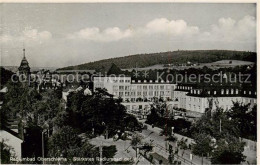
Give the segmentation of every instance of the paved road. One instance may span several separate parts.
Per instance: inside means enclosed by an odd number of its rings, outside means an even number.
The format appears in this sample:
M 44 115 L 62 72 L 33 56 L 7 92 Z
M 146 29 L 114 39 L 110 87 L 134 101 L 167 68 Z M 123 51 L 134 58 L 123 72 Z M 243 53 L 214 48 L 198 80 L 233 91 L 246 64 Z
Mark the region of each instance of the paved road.
M 148 126 L 147 124 L 148 128 L 147 130 L 143 130 L 141 134 L 144 136 L 146 142 L 152 142 L 156 146 L 155 149 L 156 152 L 161 155 L 167 159 L 168 159 L 169 154 L 168 153 L 166 150 L 166 140 L 165 142 L 166 136 L 159 136 L 161 129 L 156 127 L 152 128 L 149 124 Z M 211 162 L 205 158 L 199 157 L 194 155 L 192 160 L 190 160 L 190 156 L 191 152 L 190 150 L 184 150 L 186 151 L 180 150 L 179 150 L 178 154 L 181 158 L 179 159 L 182 160 L 182 164 L 194 164 L 199 165 L 203 163 L 204 164 L 211 164 Z M 168 142 L 173 146 L 173 150 L 177 149 L 176 148 L 176 142 Z
M 122 158 L 131 159 L 129 158 L 136 159 L 136 152 L 130 145 L 130 140 L 126 140 L 126 141 L 121 140 L 113 141 L 113 139 L 112 138 L 108 139 L 104 139 L 104 137 L 102 136 L 97 137 L 92 139 L 90 139 L 90 143 L 96 146 L 100 146 L 102 144 L 104 146 L 106 146 L 115 145 L 117 150 L 116 155 L 113 157 L 117 159 Z M 146 165 L 150 164 L 150 162 L 140 155 L 138 155 L 138 163 L 136 164 L 142 165 Z

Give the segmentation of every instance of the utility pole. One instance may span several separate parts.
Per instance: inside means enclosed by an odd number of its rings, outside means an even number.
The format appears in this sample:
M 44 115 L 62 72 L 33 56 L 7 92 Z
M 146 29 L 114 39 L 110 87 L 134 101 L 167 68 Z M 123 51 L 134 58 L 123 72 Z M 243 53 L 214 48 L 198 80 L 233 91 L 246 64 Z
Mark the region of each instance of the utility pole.
M 100 165 L 102 165 L 102 152 L 103 142 L 101 142 L 101 144 L 99 148 L 100 148 Z
M 42 152 L 43 164 L 45 164 L 44 159 L 44 133 L 45 133 L 43 129 L 42 134 Z
M 220 120 L 220 134 L 222 130 L 222 129 L 221 126 L 222 128 L 221 123 L 221 118 Z

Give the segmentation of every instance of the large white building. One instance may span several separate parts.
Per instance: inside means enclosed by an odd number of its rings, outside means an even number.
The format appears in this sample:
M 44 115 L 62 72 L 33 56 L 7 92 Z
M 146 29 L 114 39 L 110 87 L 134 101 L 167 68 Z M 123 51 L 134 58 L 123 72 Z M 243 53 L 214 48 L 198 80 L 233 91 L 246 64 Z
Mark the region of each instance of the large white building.
M 133 111 L 144 110 L 141 112 L 147 113 L 149 110 L 151 105 L 155 99 L 162 99 L 166 101 L 169 106 L 169 110 L 173 108 L 181 108 L 192 112 L 199 113 L 205 113 L 206 108 L 216 109 L 217 106 L 223 108 L 224 110 L 229 109 L 233 106 L 233 102 L 240 102 L 246 104 L 250 103 L 251 107 L 257 103 L 256 94 L 256 90 L 249 86 L 243 88 L 241 85 L 223 84 L 178 84 L 171 84 L 168 82 L 160 81 L 162 82 L 154 81 L 140 80 L 136 81 L 131 79 L 131 77 L 118 76 L 116 77 L 94 77 L 94 89 L 99 88 L 106 88 L 108 93 L 112 94 L 117 98 L 122 98 L 124 104 L 127 108 L 127 110 L 135 110 Z
M 177 84 L 171 84 L 168 82 L 160 81 L 162 82 L 154 81 L 150 80 L 150 81 L 145 80 L 143 81 L 140 80 L 136 81 L 131 79 L 131 77 L 121 77 L 117 76 L 119 77 L 94 77 L 94 89 L 99 88 L 106 88 L 111 95 L 112 93 L 115 97 L 119 98 L 118 97 L 122 98 L 124 102 L 137 102 L 142 100 L 145 101 L 151 101 L 156 98 L 170 101 L 172 99 L 173 95 L 173 91 L 176 85 Z
M 181 108 L 186 109 L 186 110 L 195 112 L 204 113 L 207 108 L 217 109 L 216 108 L 217 106 L 223 108 L 224 110 L 229 109 L 233 106 L 233 102 L 239 102 L 245 104 L 249 104 L 250 102 L 251 107 L 256 104 L 257 100 L 256 95 L 256 91 L 252 88 L 248 87 L 244 88 L 239 86 L 234 86 L 230 85 L 226 86 L 218 84 L 220 85 L 215 86 L 199 87 L 189 84 L 178 84 L 175 90 L 174 91 L 174 100 L 179 102 L 179 108 Z
M 150 106 L 155 99 L 159 99 L 166 100 L 170 110 L 173 106 L 178 107 L 178 105 L 172 100 L 173 96 L 173 92 L 176 86 L 176 84 L 171 84 L 168 82 L 160 81 L 155 81 L 149 80 L 151 81 L 143 80 L 144 81 L 138 80 L 136 81 L 131 79 L 131 77 L 119 76 L 116 77 L 94 77 L 94 82 L 93 80 L 94 88 L 94 89 L 99 88 L 103 88 L 107 89 L 108 93 L 113 94 L 115 98 L 122 98 L 123 102 L 123 105 L 125 105 L 128 111 L 139 111 L 145 115 L 149 112 Z

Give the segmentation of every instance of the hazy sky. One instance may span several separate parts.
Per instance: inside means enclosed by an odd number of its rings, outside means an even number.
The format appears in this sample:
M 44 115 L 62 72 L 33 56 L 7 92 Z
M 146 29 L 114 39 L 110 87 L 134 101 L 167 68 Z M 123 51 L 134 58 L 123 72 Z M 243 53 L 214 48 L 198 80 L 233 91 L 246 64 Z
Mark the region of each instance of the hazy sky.
M 0 4 L 0 23 L 1 65 L 19 65 L 22 58 L 22 49 L 24 44 L 26 51 L 26 56 L 31 66 L 59 67 L 80 64 L 97 60 L 130 55 L 141 53 L 151 53 L 177 50 L 220 49 L 256 51 L 256 4 L 216 4 L 174 3 L 116 3 L 90 4 L 86 3 L 74 4 Z

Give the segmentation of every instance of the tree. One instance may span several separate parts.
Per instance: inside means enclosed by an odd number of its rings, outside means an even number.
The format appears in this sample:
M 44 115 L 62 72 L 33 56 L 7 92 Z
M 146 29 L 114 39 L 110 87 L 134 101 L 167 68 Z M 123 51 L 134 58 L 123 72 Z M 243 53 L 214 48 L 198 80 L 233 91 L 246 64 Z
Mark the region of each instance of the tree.
M 48 143 L 48 156 L 51 157 L 64 157 L 69 159 L 68 163 L 72 163 L 72 157 L 76 156 L 77 157 L 93 157 L 93 158 L 99 155 L 97 151 L 96 149 L 95 151 L 94 146 L 93 146 L 86 141 L 84 141 L 80 138 L 79 133 L 79 132 L 71 127 L 67 126 L 64 126 L 49 138 Z M 96 163 L 94 162 L 88 162 L 89 164 Z M 84 162 L 84 163 L 88 163 L 86 162 Z
M 95 136 L 107 133 L 109 138 L 121 132 L 121 133 L 125 130 L 136 130 L 140 125 L 134 117 L 127 115 L 125 107 L 121 103 L 121 99 L 114 99 L 113 96 L 103 89 L 98 89 L 92 93 L 94 95 L 84 95 L 83 90 L 78 92 L 72 93 L 68 96 L 67 110 L 68 116 L 66 118 L 70 120 L 66 123 L 74 128 L 79 128 L 81 132 L 92 134 Z
M 201 156 L 208 153 L 212 158 L 212 163 L 217 164 L 227 164 L 234 163 L 238 164 L 243 161 L 245 157 L 244 157 L 243 153 L 244 149 L 244 143 L 239 141 L 239 131 L 233 121 L 229 119 L 229 117 L 225 111 L 221 108 L 217 107 L 217 109 L 212 112 L 211 115 L 204 114 L 193 126 L 192 130 L 193 130 L 194 139 L 196 144 L 193 147 L 193 153 Z M 226 154 L 229 154 L 227 158 Z
M 213 138 L 209 135 L 203 133 L 201 134 L 197 134 L 193 137 L 195 137 L 196 144 L 192 146 L 192 152 L 196 155 L 202 156 L 211 155 L 212 152 L 214 148 L 214 143 Z
M 13 148 L 7 145 L 4 140 L 0 142 L 1 152 L 1 158 L 0 156 L 1 162 L 0 160 L 1 164 L 8 164 L 12 163 L 10 159 L 11 157 L 15 157 Z
M 239 164 L 244 161 L 245 161 L 245 157 L 242 153 L 244 149 L 244 144 L 238 141 L 238 139 L 233 139 L 233 141 L 231 141 L 227 142 L 226 140 L 222 139 L 217 142 L 217 147 L 214 151 L 212 155 L 211 162 L 213 164 Z
M 227 111 L 227 114 L 229 118 L 239 130 L 239 133 L 241 137 L 248 138 L 254 140 L 256 140 L 256 130 L 257 126 L 256 122 L 257 118 L 256 109 L 256 104 L 254 107 L 250 108 L 250 104 L 245 104 L 237 102 L 233 102 L 233 107 Z

